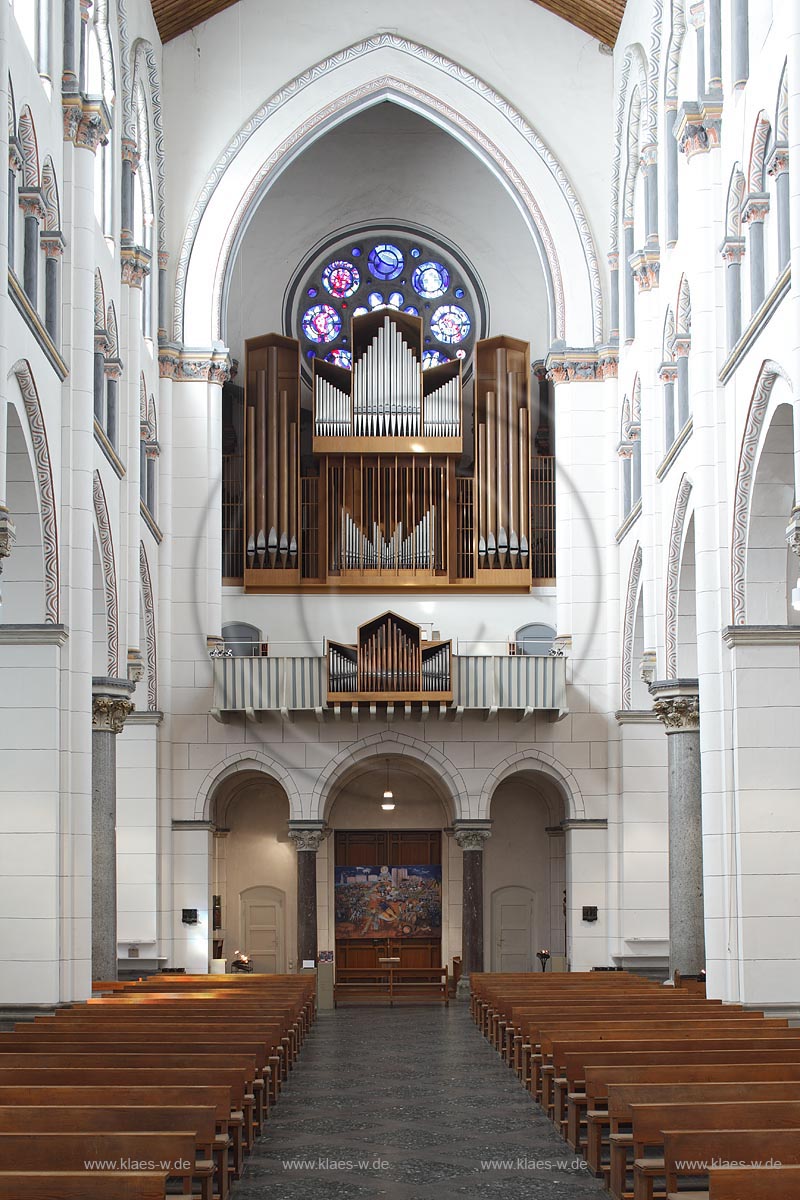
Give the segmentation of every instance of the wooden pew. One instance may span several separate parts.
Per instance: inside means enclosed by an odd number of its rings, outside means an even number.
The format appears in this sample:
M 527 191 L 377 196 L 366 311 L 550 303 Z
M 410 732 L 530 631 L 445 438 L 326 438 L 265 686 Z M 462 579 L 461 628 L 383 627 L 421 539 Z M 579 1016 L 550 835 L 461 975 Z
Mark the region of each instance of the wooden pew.
M 726 1164 L 743 1168 L 759 1168 L 765 1172 L 770 1171 L 778 1178 L 780 1166 L 800 1166 L 800 1130 L 772 1129 L 767 1133 L 763 1130 L 664 1132 L 664 1172 L 667 1197 L 674 1196 L 686 1200 L 687 1190 L 677 1191 L 681 1185 L 692 1182 L 691 1197 L 707 1197 L 708 1177 L 715 1163 L 720 1167 Z M 706 1164 L 705 1171 L 699 1167 L 688 1169 L 686 1163 Z
M 163 1172 L 130 1172 L 42 1171 L 0 1171 L 0 1200 L 165 1200 L 167 1177 Z
M 630 1111 L 632 1129 L 630 1133 L 612 1129 L 609 1188 L 613 1196 L 620 1200 L 625 1192 L 629 1163 L 632 1158 L 637 1200 L 652 1197 L 652 1181 L 664 1171 L 663 1148 L 664 1131 L 754 1129 L 768 1130 L 800 1128 L 800 1101 L 772 1101 L 754 1103 L 747 1101 L 693 1103 L 633 1104 Z
M 84 1171 L 88 1177 L 94 1172 L 86 1167 L 87 1162 L 139 1164 L 120 1167 L 121 1171 L 153 1171 L 181 1181 L 182 1195 L 192 1195 L 194 1182 L 198 1184 L 200 1200 L 212 1200 L 213 1164 L 207 1160 L 196 1161 L 193 1132 L 54 1133 L 38 1131 L 34 1133 L 0 1133 L 0 1171 L 17 1171 L 27 1169 L 34 1171 Z
M 586 1159 L 591 1170 L 599 1176 L 606 1165 L 604 1151 L 610 1146 L 610 1129 L 616 1131 L 615 1145 L 619 1148 L 625 1144 L 621 1128 L 631 1123 L 633 1106 L 642 1104 L 707 1103 L 742 1101 L 762 1102 L 776 1100 L 800 1101 L 800 1083 L 767 1081 L 763 1082 L 686 1082 L 682 1081 L 677 1083 L 655 1084 L 651 1083 L 610 1085 L 608 1089 L 608 1111 L 590 1113 L 586 1153 Z
M 800 1200 L 800 1166 L 785 1166 L 779 1169 L 761 1168 L 718 1168 L 710 1171 L 710 1200 Z

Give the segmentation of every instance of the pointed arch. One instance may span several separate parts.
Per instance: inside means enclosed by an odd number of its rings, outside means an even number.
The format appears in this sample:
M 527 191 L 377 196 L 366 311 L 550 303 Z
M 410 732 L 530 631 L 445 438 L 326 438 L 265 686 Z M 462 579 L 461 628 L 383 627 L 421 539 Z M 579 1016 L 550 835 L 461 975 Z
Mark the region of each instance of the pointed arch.
M 96 268 L 94 279 L 94 323 L 95 333 L 105 329 L 106 314 L 105 291 L 100 270 Z
M 8 131 L 9 141 L 13 140 L 17 135 L 17 128 L 16 107 L 12 80 L 10 74 L 8 76 Z
M 671 679 L 677 677 L 678 625 L 678 604 L 680 571 L 687 512 L 692 491 L 692 481 L 685 473 L 680 481 L 673 512 L 667 555 L 665 615 L 665 679 Z
M 113 359 L 119 359 L 119 347 L 118 326 L 114 302 L 112 301 L 108 306 L 106 318 L 106 328 L 108 335 L 108 344 L 107 357 Z
M 158 711 L 157 648 L 155 606 L 151 576 L 144 543 L 140 543 L 140 576 L 145 627 L 148 707 L 150 711 Z
M 742 235 L 742 225 L 741 214 L 745 191 L 746 182 L 739 163 L 733 165 L 728 187 L 726 206 L 726 238 L 740 239 Z
M 421 114 L 460 140 L 495 174 L 514 198 L 536 243 L 552 289 L 551 334 L 579 345 L 603 340 L 602 290 L 597 257 L 589 224 L 565 170 L 539 135 L 507 100 L 466 68 L 426 47 L 385 32 L 341 50 L 290 81 L 252 114 L 230 142 L 208 176 L 186 226 L 177 267 L 173 317 L 174 335 L 178 341 L 200 344 L 219 336 L 230 265 L 253 210 L 287 164 L 306 146 L 356 112 L 388 99 Z M 585 270 L 571 270 L 568 277 L 562 272 L 549 221 L 557 222 L 569 251 L 585 265 Z M 347 92 L 339 91 L 340 69 L 346 66 L 351 86 Z M 194 287 L 194 277 L 214 280 L 213 289 Z M 547 193 L 547 213 L 540 208 L 536 195 Z
M 105 595 L 107 631 L 107 668 L 109 678 L 117 678 L 119 674 L 119 634 L 117 577 L 110 519 L 104 489 L 99 472 L 95 471 L 93 478 L 93 498 L 96 527 L 100 549 Z
M 627 710 L 631 709 L 632 691 L 632 666 L 634 635 L 642 569 L 642 545 L 637 541 L 632 555 L 626 591 L 623 622 L 621 665 L 621 709 Z
M 784 369 L 774 360 L 765 360 L 762 364 L 754 387 L 749 406 L 740 450 L 734 496 L 731 547 L 731 579 L 732 625 L 744 625 L 747 620 L 746 593 L 746 555 L 750 505 L 758 448 L 773 387 L 778 379 L 782 379 L 791 391 L 791 381 Z
M 681 278 L 678 291 L 676 310 L 676 336 L 680 338 L 687 338 L 691 336 L 691 298 L 688 280 L 684 274 Z
M 40 170 L 38 145 L 33 118 L 29 107 L 25 105 L 21 111 L 18 126 L 18 135 L 23 157 L 22 171 L 24 188 L 38 188 L 40 184 Z
M 676 335 L 675 317 L 673 307 L 669 304 L 666 310 L 662 335 L 662 363 L 667 363 L 674 362 L 675 356 L 674 340 Z
M 629 107 L 629 94 L 632 87 L 636 87 L 641 95 L 647 93 L 647 61 L 644 49 L 640 43 L 633 43 L 625 50 L 617 91 L 617 106 L 615 116 L 614 145 L 614 154 L 612 162 L 611 208 L 610 219 L 610 254 L 617 254 L 619 246 L 619 236 L 623 142 L 625 129 L 625 114 Z
M 152 44 L 144 39 L 137 39 L 131 51 L 132 65 L 129 127 L 135 141 L 136 125 L 136 91 L 138 82 L 144 91 L 146 78 L 146 95 L 150 120 L 148 127 L 148 150 L 154 152 L 156 181 L 154 211 L 157 228 L 157 244 L 160 254 L 166 250 L 166 179 L 164 141 L 159 66 Z M 120 35 L 122 39 L 122 11 L 120 17 Z
M 44 558 L 45 598 L 45 622 L 58 624 L 60 611 L 60 579 L 57 513 L 52 469 L 47 436 L 40 400 L 30 365 L 27 359 L 20 359 L 12 366 L 9 376 L 15 376 L 23 399 L 35 461 Z
M 635 187 L 640 168 L 641 152 L 641 120 L 642 102 L 640 90 L 637 85 L 632 92 L 628 112 L 626 165 L 623 195 L 623 221 L 632 221 L 634 217 L 634 205 Z
M 779 82 L 775 119 L 775 139 L 777 143 L 788 145 L 789 137 L 788 90 L 788 61 L 785 59 Z
M 114 107 L 116 96 L 116 75 L 114 54 L 110 30 L 109 13 L 109 0 L 94 0 L 93 23 L 96 34 L 101 72 L 101 90 L 103 98 L 110 111 Z

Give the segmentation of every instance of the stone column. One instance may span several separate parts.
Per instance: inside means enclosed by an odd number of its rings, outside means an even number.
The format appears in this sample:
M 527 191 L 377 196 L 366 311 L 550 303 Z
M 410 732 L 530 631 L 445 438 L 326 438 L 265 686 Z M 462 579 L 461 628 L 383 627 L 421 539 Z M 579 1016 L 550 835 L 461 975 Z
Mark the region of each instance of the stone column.
M 677 366 L 675 362 L 667 360 L 660 364 L 658 374 L 663 386 L 663 398 L 665 422 L 664 426 L 665 438 L 665 452 L 669 451 L 675 440 L 677 434 L 675 416 L 675 384 L 677 377 Z
M 764 238 L 764 221 L 769 211 L 769 196 L 764 193 L 747 195 L 742 211 L 742 222 L 749 227 L 748 243 L 750 266 L 751 294 L 751 313 L 754 314 L 760 308 L 765 296 L 765 261 Z
M 670 939 L 670 974 L 695 975 L 705 967 L 704 903 L 703 899 L 702 802 L 699 720 L 699 693 L 697 680 L 676 680 L 651 682 L 650 690 L 654 698 L 654 711 L 664 724 L 668 738 L 669 885 Z
M 706 67 L 705 60 L 706 48 L 705 25 L 705 5 L 704 0 L 698 0 L 689 6 L 689 22 L 695 30 L 696 36 L 696 87 L 698 100 L 702 99 L 706 92 Z
M 470 992 L 470 973 L 483 971 L 484 953 L 483 857 L 483 848 L 491 833 L 491 821 L 463 821 L 454 823 L 454 836 L 463 853 L 462 945 L 462 973 L 457 992 L 458 999 L 468 999 Z
M 297 970 L 301 969 L 304 960 L 313 960 L 316 965 L 317 953 L 317 897 L 316 860 L 317 852 L 329 831 L 323 822 L 305 821 L 290 821 L 288 835 L 295 844 L 297 852 Z
M 39 238 L 40 226 L 44 219 L 44 208 L 39 187 L 25 187 L 18 190 L 18 199 L 24 215 L 23 288 L 32 307 L 36 309 L 38 305 L 38 289 L 40 242 Z
M 677 424 L 676 435 L 681 432 L 689 418 L 691 408 L 689 386 L 689 365 L 688 358 L 692 340 L 687 336 L 678 335 L 674 340 L 673 344 L 677 367 L 676 385 L 677 395 Z
M 64 246 L 63 234 L 56 230 L 43 231 L 39 238 L 45 255 L 45 326 L 54 344 L 58 347 L 60 332 L 60 269 Z
M 129 698 L 136 686 L 126 680 L 105 678 L 92 678 L 92 975 L 93 980 L 117 979 L 117 899 L 116 876 L 116 735 L 122 731 L 125 720 L 134 707 Z
M 611 314 L 610 321 L 610 339 L 612 343 L 619 341 L 619 254 L 616 250 L 608 254 L 610 281 L 610 310 Z
M 744 238 L 726 238 L 721 247 L 721 254 L 726 266 L 726 277 L 727 347 L 730 352 L 741 338 L 742 324 L 741 276 L 741 265 L 745 250 Z
M 632 343 L 635 337 L 635 299 L 634 274 L 631 259 L 634 253 L 634 230 L 632 220 L 626 220 L 623 225 L 624 291 L 624 339 L 626 343 Z
M 788 147 L 784 144 L 778 143 L 770 158 L 768 166 L 768 174 L 775 179 L 778 241 L 778 260 L 779 270 L 782 271 L 789 265 L 791 253 L 790 230 L 790 221 L 789 160 Z

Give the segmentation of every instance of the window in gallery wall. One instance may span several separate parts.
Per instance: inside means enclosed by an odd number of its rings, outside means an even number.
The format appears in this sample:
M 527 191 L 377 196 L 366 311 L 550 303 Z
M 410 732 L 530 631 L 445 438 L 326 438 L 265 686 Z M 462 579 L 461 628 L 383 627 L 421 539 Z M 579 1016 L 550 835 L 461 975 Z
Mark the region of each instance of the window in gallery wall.
M 548 655 L 552 649 L 556 633 L 555 629 L 548 625 L 540 623 L 529 623 L 517 629 L 512 644 L 516 654 L 541 656 Z
M 377 226 L 341 232 L 317 247 L 297 269 L 288 289 L 284 320 L 286 333 L 300 339 L 306 371 L 315 357 L 351 369 L 351 319 L 366 312 L 387 308 L 423 318 L 423 370 L 456 358 L 464 360 L 465 377 L 471 371 L 471 354 L 476 341 L 487 333 L 488 311 L 484 290 L 474 269 L 460 250 L 428 231 L 397 227 Z

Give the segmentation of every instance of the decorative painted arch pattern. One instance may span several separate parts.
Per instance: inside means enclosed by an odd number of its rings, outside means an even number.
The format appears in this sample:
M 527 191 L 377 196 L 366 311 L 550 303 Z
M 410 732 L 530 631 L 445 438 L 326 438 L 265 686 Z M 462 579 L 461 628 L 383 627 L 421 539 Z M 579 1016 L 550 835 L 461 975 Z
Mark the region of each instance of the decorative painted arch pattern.
M 635 187 L 640 168 L 641 150 L 641 132 L 640 127 L 642 102 L 639 88 L 635 86 L 632 92 L 628 115 L 627 151 L 624 192 L 623 213 L 623 220 L 632 222 L 634 213 Z
M 59 623 L 60 605 L 60 577 L 57 515 L 53 475 L 45 426 L 39 397 L 29 362 L 20 358 L 9 372 L 15 376 L 23 399 L 34 453 L 43 544 L 45 596 L 45 623 Z
M 679 585 L 682 549 L 687 512 L 692 490 L 692 483 L 688 476 L 684 474 L 679 485 L 674 508 L 669 541 L 667 559 L 665 617 L 665 679 L 677 678 L 678 617 Z
M 204 214 L 217 187 L 229 167 L 247 142 L 275 112 L 319 78 L 356 59 L 383 48 L 392 48 L 429 65 L 453 78 L 492 105 L 515 129 L 536 153 L 555 181 L 570 210 L 583 248 L 590 283 L 595 342 L 601 342 L 603 334 L 603 303 L 601 279 L 595 245 L 590 226 L 573 186 L 562 165 L 545 142 L 520 112 L 483 80 L 472 74 L 463 66 L 427 47 L 389 33 L 382 33 L 352 45 L 326 58 L 292 79 L 261 105 L 239 129 L 211 170 L 190 215 L 183 238 L 177 264 L 173 316 L 173 335 L 176 341 L 183 341 L 183 314 L 187 275 L 194 242 Z M 480 144 L 490 141 L 482 133 Z
M 664 363 L 674 361 L 675 353 L 674 341 L 676 334 L 674 310 L 671 305 L 667 307 L 665 316 L 662 339 L 662 360 Z
M 625 601 L 621 664 L 621 708 L 626 711 L 632 707 L 632 659 L 637 605 L 642 567 L 642 546 L 637 542 L 632 555 Z
M 765 112 L 761 110 L 758 115 L 755 122 L 752 136 L 748 169 L 748 190 L 750 194 L 759 193 L 764 190 L 765 178 L 765 155 L 771 129 L 769 120 Z
M 16 109 L 12 79 L 9 73 L 8 80 L 8 135 L 10 140 L 16 137 L 17 133 L 17 128 Z
M 55 170 L 51 159 L 48 155 L 44 161 L 42 169 L 41 179 L 42 195 L 45 214 L 44 225 L 45 231 L 60 231 L 61 227 L 60 216 L 60 207 Z
M 783 144 L 788 144 L 789 136 L 788 91 L 788 80 L 787 76 L 788 64 L 785 60 L 780 78 L 776 108 L 775 131 L 776 142 Z
M 791 388 L 789 376 L 780 365 L 772 360 L 765 360 L 760 369 L 748 410 L 739 458 L 734 497 L 731 547 L 731 577 L 732 621 L 734 625 L 746 625 L 746 560 L 750 505 L 758 446 L 772 390 L 776 381 L 780 378 Z
M 297 146 L 303 143 L 316 128 L 330 120 L 337 112 L 350 110 L 369 97 L 394 93 L 409 96 L 459 129 L 476 145 L 493 160 L 514 188 L 525 207 L 536 231 L 545 260 L 545 275 L 549 286 L 551 307 L 552 335 L 554 339 L 564 340 L 566 332 L 566 311 L 563 282 L 557 248 L 541 209 L 527 181 L 485 133 L 455 109 L 435 96 L 394 77 L 381 77 L 351 91 L 308 119 L 287 138 L 261 166 L 241 198 L 228 226 L 223 243 L 215 282 L 213 319 L 216 336 L 220 336 L 224 284 L 229 276 L 236 245 L 249 213 L 261 194 L 267 180 L 282 161 Z
M 37 188 L 40 183 L 40 172 L 38 146 L 34 123 L 30 109 L 26 104 L 20 114 L 18 126 L 18 134 L 23 156 L 23 165 L 22 170 L 24 187 L 29 188 Z
M 99 269 L 96 269 L 94 279 L 94 324 L 95 332 L 105 329 L 106 312 L 105 295 L 102 277 Z
M 108 677 L 118 678 L 119 662 L 118 592 L 114 550 L 109 515 L 104 491 L 99 472 L 95 471 L 93 478 L 93 496 L 94 508 L 101 553 L 101 564 L 104 581 L 107 627 L 107 661 Z
M 679 285 L 677 303 L 677 323 L 676 333 L 678 337 L 690 337 L 692 320 L 691 313 L 691 299 L 688 279 L 683 274 Z
M 158 62 L 152 44 L 145 39 L 137 39 L 131 48 L 127 18 L 127 0 L 117 0 L 124 135 L 135 143 L 136 133 L 133 80 L 136 73 L 136 63 L 144 60 L 149 86 L 156 165 L 156 213 L 158 228 L 158 254 L 166 254 L 166 179 L 160 77 Z
M 114 104 L 116 87 L 113 49 L 110 32 L 109 15 L 109 0 L 95 0 L 94 7 L 94 24 L 97 35 L 97 42 L 99 50 L 101 67 L 103 98 L 110 110 Z
M 610 231 L 610 250 L 612 254 L 618 252 L 622 159 L 622 153 L 625 125 L 625 115 L 628 104 L 629 85 L 632 69 L 636 66 L 636 83 L 641 95 L 647 93 L 647 65 L 643 47 L 638 42 L 627 47 L 623 60 L 618 86 L 614 133 L 614 152 L 612 164 Z
M 680 58 L 686 33 L 686 17 L 684 0 L 672 0 L 671 7 L 671 32 L 667 56 L 667 63 L 665 75 L 665 100 L 675 106 L 678 99 L 678 82 L 680 62 Z
M 108 357 L 115 359 L 120 359 L 119 350 L 118 327 L 114 303 L 112 301 L 108 306 L 106 318 L 106 327 L 108 334 Z
M 155 607 L 151 576 L 144 543 L 140 543 L 140 575 L 145 629 L 146 649 L 148 707 L 149 711 L 157 711 L 158 707 L 157 650 Z
M 726 234 L 727 238 L 739 239 L 742 235 L 742 225 L 741 214 L 745 191 L 746 181 L 738 163 L 736 163 L 732 170 L 728 188 L 726 207 Z

